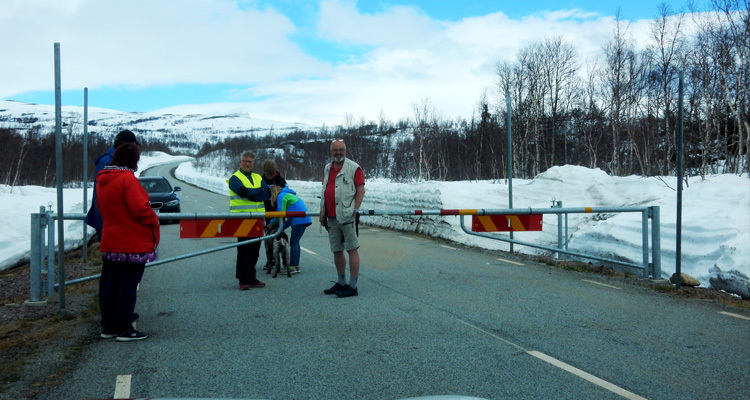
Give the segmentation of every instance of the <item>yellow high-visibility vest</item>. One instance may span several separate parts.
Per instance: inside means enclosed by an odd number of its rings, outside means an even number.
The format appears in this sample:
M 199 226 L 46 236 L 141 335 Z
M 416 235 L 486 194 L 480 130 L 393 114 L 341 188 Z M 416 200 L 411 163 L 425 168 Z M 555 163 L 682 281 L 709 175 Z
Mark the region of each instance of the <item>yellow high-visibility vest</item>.
M 254 201 L 241 197 L 229 189 L 230 197 L 230 212 L 265 212 L 264 202 Z M 259 174 L 251 173 L 252 181 L 240 170 L 237 170 L 233 175 L 240 179 L 245 188 L 252 189 L 256 189 L 261 187 L 262 178 Z M 228 184 L 229 180 L 226 181 Z

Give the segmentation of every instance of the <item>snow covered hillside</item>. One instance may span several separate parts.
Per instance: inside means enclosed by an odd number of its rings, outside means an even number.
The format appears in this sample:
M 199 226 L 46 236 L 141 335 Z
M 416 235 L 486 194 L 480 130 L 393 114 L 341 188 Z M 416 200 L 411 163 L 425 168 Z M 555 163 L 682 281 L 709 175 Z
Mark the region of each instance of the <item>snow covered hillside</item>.
M 130 129 L 138 132 L 139 138 L 148 141 L 159 141 L 167 145 L 172 151 L 193 154 L 206 142 L 213 144 L 222 139 L 253 134 L 262 136 L 272 133 L 286 133 L 298 130 L 312 130 L 317 128 L 304 124 L 267 120 L 255 118 L 246 112 L 228 113 L 172 113 L 160 111 L 148 112 L 126 112 L 88 107 L 89 135 L 106 135 L 108 139 L 123 129 Z M 7 128 L 28 129 L 39 124 L 53 133 L 55 125 L 55 107 L 50 105 L 39 105 L 14 101 L 0 100 L 0 127 Z M 79 135 L 83 133 L 83 106 L 62 106 L 63 131 Z

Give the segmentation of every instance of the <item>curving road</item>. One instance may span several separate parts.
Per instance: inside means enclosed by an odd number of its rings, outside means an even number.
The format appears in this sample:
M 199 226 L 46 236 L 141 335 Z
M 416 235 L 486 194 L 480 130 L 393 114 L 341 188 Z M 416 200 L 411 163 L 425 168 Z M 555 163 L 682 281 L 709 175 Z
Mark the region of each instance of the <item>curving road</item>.
M 38 399 L 83 399 L 123 397 L 310 399 L 395 399 L 431 395 L 463 395 L 491 399 L 722 399 L 746 397 L 750 390 L 750 312 L 711 302 L 675 298 L 610 278 L 561 270 L 503 253 L 481 251 L 405 233 L 364 227 L 361 231 L 362 268 L 359 283 L 360 297 L 341 299 L 321 293 L 336 277 L 325 235 L 314 222 L 302 239 L 301 275 L 271 279 L 258 271 L 267 288 L 239 292 L 234 274 L 234 248 L 147 269 L 140 288 L 137 310 L 142 314 L 137 327 L 151 335 L 146 341 L 125 343 L 97 339 L 85 349 L 80 362 L 65 381 Z M 181 188 L 182 212 L 226 212 L 229 199 L 170 179 Z M 178 239 L 179 225 L 162 226 L 162 259 L 230 242 L 234 239 Z M 169 165 L 147 172 L 169 176 Z

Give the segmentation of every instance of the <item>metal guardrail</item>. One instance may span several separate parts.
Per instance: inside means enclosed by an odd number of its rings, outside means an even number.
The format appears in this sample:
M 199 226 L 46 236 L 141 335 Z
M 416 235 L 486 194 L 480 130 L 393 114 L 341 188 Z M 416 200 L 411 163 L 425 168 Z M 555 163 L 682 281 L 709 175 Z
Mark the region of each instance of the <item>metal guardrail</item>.
M 642 269 L 644 277 L 659 277 L 661 273 L 660 230 L 659 207 L 596 207 L 562 208 L 561 202 L 553 203 L 553 208 L 495 209 L 398 210 L 360 210 L 360 216 L 417 215 L 460 216 L 461 227 L 467 234 L 507 242 L 604 262 Z M 621 212 L 642 213 L 642 238 L 643 252 L 642 265 L 571 251 L 567 247 L 567 215 L 577 213 L 619 213 Z M 510 239 L 495 235 L 474 232 L 467 230 L 464 221 L 464 216 L 507 215 L 523 215 L 526 214 L 558 214 L 558 244 L 557 248 Z M 51 296 L 59 285 L 55 283 L 54 229 L 47 229 L 58 219 L 58 215 L 40 206 L 40 213 L 31 213 L 30 286 L 30 303 L 41 302 L 43 296 Z M 320 212 L 253 212 L 249 213 L 169 213 L 159 214 L 159 220 L 184 220 L 274 218 L 320 216 Z M 274 238 L 282 232 L 280 228 L 276 232 L 259 238 L 186 254 L 145 264 L 151 267 Z M 81 213 L 63 214 L 62 220 L 83 220 L 86 215 Z M 99 278 L 100 274 L 64 282 L 65 286 Z M 562 234 L 562 216 L 565 216 L 565 235 Z M 649 218 L 651 222 L 651 244 L 649 247 Z M 45 269 L 45 246 L 47 250 Z M 45 242 L 45 229 L 48 237 Z M 43 278 L 46 273 L 46 286 Z
M 461 215 L 461 226 L 464 232 L 471 235 L 547 250 L 560 254 L 564 254 L 640 269 L 644 278 L 657 278 L 661 276 L 660 214 L 659 206 L 641 207 L 596 207 L 574 208 L 562 208 L 560 201 L 550 209 L 534 209 L 530 208 L 526 210 L 520 209 L 496 210 L 498 214 L 558 214 L 558 248 L 540 245 L 483 233 L 472 232 L 466 228 L 463 215 Z M 617 213 L 619 212 L 638 212 L 642 214 L 642 264 L 637 264 L 568 250 L 567 235 L 567 214 L 586 213 Z M 649 219 L 651 219 L 651 244 L 649 247 Z M 566 224 L 561 223 L 564 215 Z M 562 233 L 563 226 L 566 232 L 564 236 Z M 649 248 L 651 254 L 649 259 Z

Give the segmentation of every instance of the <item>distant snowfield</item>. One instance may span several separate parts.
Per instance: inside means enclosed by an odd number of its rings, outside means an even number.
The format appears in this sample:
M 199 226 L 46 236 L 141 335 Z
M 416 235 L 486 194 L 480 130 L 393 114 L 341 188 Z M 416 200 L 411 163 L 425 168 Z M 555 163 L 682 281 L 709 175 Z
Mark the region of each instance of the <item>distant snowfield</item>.
M 146 141 L 155 140 L 165 142 L 172 138 L 183 139 L 188 138 L 199 147 L 204 143 L 215 143 L 220 140 L 234 136 L 244 136 L 251 133 L 261 136 L 275 133 L 292 132 L 296 130 L 315 130 L 319 128 L 300 123 L 267 120 L 255 118 L 244 110 L 233 112 L 231 104 L 224 103 L 224 108 L 214 113 L 199 113 L 188 106 L 184 106 L 150 112 L 125 112 L 94 107 L 88 107 L 89 133 L 104 135 L 108 139 L 124 128 L 137 132 L 139 138 Z M 55 127 L 55 107 L 50 105 L 40 105 L 0 99 L 0 127 L 25 129 L 37 124 L 51 128 Z M 69 129 L 75 134 L 83 134 L 83 106 L 62 106 L 62 123 L 67 124 L 63 129 L 66 133 Z M 173 148 L 172 151 L 183 150 L 193 154 L 198 149 L 187 149 Z

